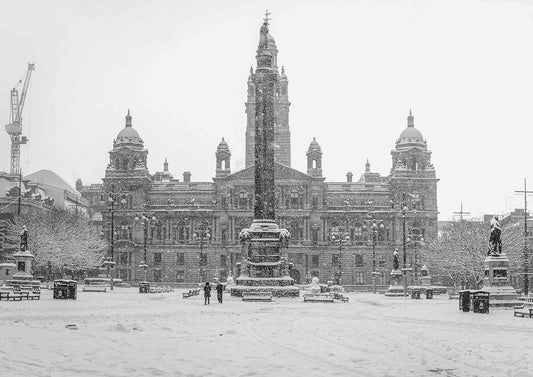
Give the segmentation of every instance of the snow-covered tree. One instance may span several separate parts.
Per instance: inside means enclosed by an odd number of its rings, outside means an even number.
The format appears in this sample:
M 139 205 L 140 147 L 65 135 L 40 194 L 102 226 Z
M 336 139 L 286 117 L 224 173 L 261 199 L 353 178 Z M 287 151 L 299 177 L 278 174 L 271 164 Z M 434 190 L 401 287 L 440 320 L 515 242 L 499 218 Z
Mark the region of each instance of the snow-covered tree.
M 106 250 L 107 245 L 97 233 L 95 228 L 84 217 L 79 217 L 67 211 L 55 211 L 43 214 L 31 214 L 15 217 L 13 222 L 9 225 L 9 236 L 12 245 L 20 242 L 20 233 L 24 224 L 27 228 L 29 234 L 28 241 L 29 251 L 35 256 L 34 269 L 39 270 L 44 270 L 62 275 L 66 273 L 70 274 L 95 268 L 100 265 Z
M 439 275 L 449 277 L 453 282 L 455 287 L 479 288 L 484 279 L 484 261 L 488 253 L 489 247 L 490 224 L 482 221 L 457 221 L 445 226 L 439 239 L 426 243 L 423 251 L 425 259 L 430 267 Z M 511 269 L 521 268 L 524 263 L 524 239 L 522 227 L 517 224 L 511 224 L 503 227 L 501 236 L 503 247 L 503 252 L 508 256 Z

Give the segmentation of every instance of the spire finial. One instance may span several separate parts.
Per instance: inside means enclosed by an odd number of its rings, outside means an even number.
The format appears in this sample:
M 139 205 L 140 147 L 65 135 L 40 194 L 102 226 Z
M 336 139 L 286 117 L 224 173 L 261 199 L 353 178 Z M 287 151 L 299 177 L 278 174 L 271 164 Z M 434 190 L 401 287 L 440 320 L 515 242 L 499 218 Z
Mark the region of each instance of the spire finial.
M 365 170 L 367 173 L 370 172 L 370 165 L 368 157 L 367 159 L 365 169 Z
M 414 116 L 412 115 L 412 111 L 410 108 L 409 116 L 407 117 L 408 123 L 408 127 L 414 127 Z
M 167 157 L 165 157 L 164 167 L 164 171 L 167 172 L 168 172 L 168 164 Z
M 282 66 L 281 73 L 283 76 L 285 74 L 285 70 L 284 66 Z
M 126 127 L 132 127 L 132 116 L 130 114 L 130 109 L 128 109 L 128 112 L 126 116 Z
M 269 24 L 269 21 L 272 19 L 270 18 L 269 17 L 271 13 L 267 10 L 265 12 L 265 18 L 263 19 L 266 26 L 270 25 Z

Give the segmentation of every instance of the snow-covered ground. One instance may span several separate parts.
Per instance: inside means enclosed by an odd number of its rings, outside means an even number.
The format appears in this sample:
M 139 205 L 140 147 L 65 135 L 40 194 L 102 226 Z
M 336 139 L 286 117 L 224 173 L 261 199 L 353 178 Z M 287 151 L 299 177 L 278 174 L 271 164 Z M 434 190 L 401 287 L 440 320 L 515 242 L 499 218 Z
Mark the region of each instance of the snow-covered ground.
M 457 301 L 439 295 L 433 300 L 415 300 L 368 294 L 349 294 L 350 303 L 304 303 L 302 299 L 275 299 L 270 303 L 247 302 L 225 295 L 223 304 L 219 304 L 213 296 L 210 306 L 204 306 L 201 295 L 183 299 L 180 291 L 158 294 L 139 294 L 136 289 L 119 288 L 111 293 L 84 293 L 79 289 L 77 301 L 52 300 L 51 291 L 44 291 L 40 301 L 0 302 L 0 376 L 12 377 L 19 376 L 203 376 L 430 376 L 533 376 L 533 319 L 513 317 L 512 310 L 492 310 L 489 315 L 459 312 Z

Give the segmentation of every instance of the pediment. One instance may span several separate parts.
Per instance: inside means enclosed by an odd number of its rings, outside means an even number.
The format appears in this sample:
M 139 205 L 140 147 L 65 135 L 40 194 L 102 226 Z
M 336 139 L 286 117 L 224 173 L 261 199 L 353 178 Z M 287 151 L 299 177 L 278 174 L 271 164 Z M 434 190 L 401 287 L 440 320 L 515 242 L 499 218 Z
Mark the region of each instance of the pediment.
M 325 178 L 316 178 L 292 168 L 285 165 L 279 163 L 275 163 L 275 180 L 289 180 L 291 179 L 308 181 L 317 180 L 322 180 Z M 254 180 L 255 166 L 250 166 L 222 178 L 217 178 L 216 180 L 224 181 L 247 180 Z

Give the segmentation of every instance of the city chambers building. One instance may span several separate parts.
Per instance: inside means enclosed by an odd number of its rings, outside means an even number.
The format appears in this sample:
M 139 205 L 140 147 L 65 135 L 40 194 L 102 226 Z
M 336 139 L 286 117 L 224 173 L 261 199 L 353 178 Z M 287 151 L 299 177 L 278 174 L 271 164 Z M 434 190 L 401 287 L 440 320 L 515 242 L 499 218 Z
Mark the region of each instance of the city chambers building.
M 318 141 L 313 138 L 307 150 L 307 169 L 304 173 L 291 167 L 291 134 L 289 124 L 289 82 L 284 68 L 278 69 L 277 56 L 278 52 L 274 38 L 268 33 L 267 45 L 279 78 L 275 93 L 275 162 L 276 220 L 280 226 L 289 230 L 291 238 L 287 253 L 292 264 L 291 275 L 299 284 L 316 275 L 323 283 L 329 280 L 362 289 L 372 284 L 374 278 L 379 286 L 388 284 L 393 252 L 397 246 L 401 256 L 406 249 L 405 267 L 421 268 L 422 263 L 416 249 L 424 239 L 437 237 L 437 177 L 426 142 L 421 133 L 414 125 L 414 116 L 409 112 L 406 129 L 399 125 L 399 135 L 391 152 L 392 160 L 390 172 L 385 176 L 372 171 L 367 160 L 365 171 L 357 180 L 348 171 L 345 182 L 327 182 L 322 167 L 323 154 Z M 78 180 L 76 188 L 90 204 L 89 213 L 92 221 L 109 241 L 116 267 L 115 277 L 134 283 L 146 279 L 153 282 L 178 283 L 197 283 L 218 278 L 224 281 L 231 274 L 235 275 L 243 255 L 238 236 L 241 229 L 249 227 L 253 219 L 254 184 L 255 94 L 256 76 L 252 67 L 247 83 L 245 146 L 245 168 L 232 172 L 230 147 L 223 137 L 215 151 L 213 179 L 207 182 L 195 182 L 187 171 L 181 180 L 173 177 L 165 160 L 162 171 L 151 173 L 148 168 L 148 150 L 135 128 L 129 111 L 109 153 L 109 160 L 102 183 L 85 186 Z

